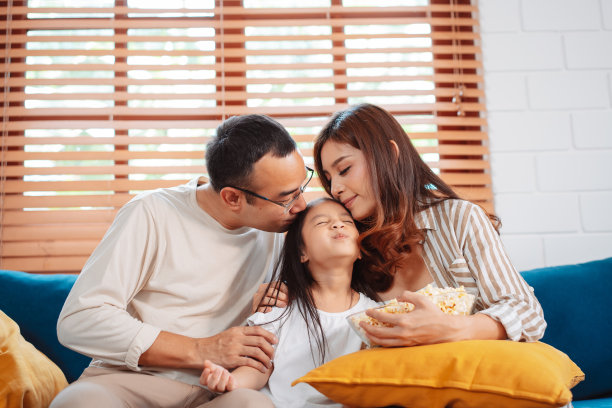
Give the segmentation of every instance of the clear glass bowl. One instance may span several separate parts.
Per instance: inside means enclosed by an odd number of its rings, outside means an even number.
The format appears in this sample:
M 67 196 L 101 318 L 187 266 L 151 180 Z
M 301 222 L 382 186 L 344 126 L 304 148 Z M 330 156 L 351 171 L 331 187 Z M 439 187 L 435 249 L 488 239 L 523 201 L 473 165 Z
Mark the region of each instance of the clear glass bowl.
M 438 306 L 443 313 L 454 315 L 470 315 L 473 311 L 475 300 L 475 296 L 464 291 L 448 291 L 443 293 L 423 294 L 430 298 L 432 302 Z

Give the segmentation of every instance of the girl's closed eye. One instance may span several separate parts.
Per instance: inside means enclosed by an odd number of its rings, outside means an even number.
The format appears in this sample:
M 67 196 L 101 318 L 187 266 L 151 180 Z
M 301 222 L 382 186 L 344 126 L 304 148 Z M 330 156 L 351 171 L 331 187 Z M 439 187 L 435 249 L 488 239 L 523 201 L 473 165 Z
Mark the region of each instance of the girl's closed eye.
M 347 166 L 347 167 L 340 171 L 339 174 L 339 175 L 344 176 L 342 175 L 348 174 L 346 173 L 350 170 L 351 166 Z

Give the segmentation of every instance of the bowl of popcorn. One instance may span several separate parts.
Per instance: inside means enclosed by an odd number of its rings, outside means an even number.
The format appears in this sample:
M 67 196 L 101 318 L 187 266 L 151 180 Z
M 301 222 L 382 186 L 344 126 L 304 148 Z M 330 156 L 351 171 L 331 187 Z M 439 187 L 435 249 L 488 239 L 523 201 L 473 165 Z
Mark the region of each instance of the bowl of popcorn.
M 432 302 L 438 306 L 443 313 L 454 315 L 467 315 L 471 314 L 474 306 L 475 296 L 466 292 L 464 287 L 454 288 L 447 287 L 443 288 L 434 287 L 430 284 L 424 288 L 416 292 L 429 298 Z M 368 347 L 376 346 L 376 344 L 372 344 L 366 335 L 364 330 L 360 326 L 361 321 L 376 327 L 391 327 L 391 325 L 379 321 L 367 315 L 365 310 L 348 316 L 347 319 L 350 325 Z M 407 302 L 399 302 L 394 298 L 384 305 L 373 309 L 388 313 L 396 314 L 401 313 L 409 313 L 415 308 L 414 304 Z
M 425 296 L 429 297 L 431 301 L 439 307 L 442 312 L 453 315 L 470 315 L 473 309 L 475 300 L 475 296 L 466 292 L 464 287 L 454 288 L 447 287 L 443 288 L 434 287 L 430 284 L 424 288 L 416 292 Z

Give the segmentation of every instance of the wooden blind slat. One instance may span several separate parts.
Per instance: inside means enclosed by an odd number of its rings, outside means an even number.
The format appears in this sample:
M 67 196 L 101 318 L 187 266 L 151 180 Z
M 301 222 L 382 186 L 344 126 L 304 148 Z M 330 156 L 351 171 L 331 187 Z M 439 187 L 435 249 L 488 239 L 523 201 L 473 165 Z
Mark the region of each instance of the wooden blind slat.
M 62 175 L 66 174 L 77 175 L 117 175 L 140 174 L 163 174 L 184 173 L 203 174 L 206 169 L 202 166 L 140 166 L 120 165 L 99 166 L 69 166 L 47 167 L 36 167 L 14 166 L 9 165 L 5 167 L 5 176 L 12 177 L 27 175 Z
M 206 169 L 202 166 L 158 166 L 154 167 L 119 165 L 110 165 L 108 166 L 74 166 L 40 167 L 6 166 L 5 175 L 9 177 L 21 175 L 61 175 L 65 174 L 82 175 L 116 175 L 139 174 L 158 174 L 181 173 L 203 174 Z M 476 160 L 444 160 L 436 163 L 432 163 L 431 167 L 450 169 L 454 168 L 459 169 L 484 169 L 488 168 L 488 161 Z
M 227 17 L 236 16 L 235 17 L 281 15 L 286 19 L 293 15 L 298 19 L 305 15 L 319 14 L 326 15 L 330 13 L 336 13 L 345 15 L 356 14 L 380 14 L 393 15 L 410 12 L 414 13 L 447 12 L 453 11 L 464 13 L 470 13 L 478 11 L 475 6 L 463 4 L 431 4 L 426 6 L 397 7 L 369 7 L 365 6 L 355 7 L 346 7 L 334 5 L 328 7 L 288 8 L 270 8 L 266 7 L 256 8 L 229 6 L 206 8 L 175 8 L 171 9 L 147 8 L 138 8 L 119 6 L 110 8 L 106 7 L 38 7 L 16 6 L 12 8 L 14 14 L 41 13 L 67 13 L 90 14 L 141 14 L 148 15 L 153 14 L 162 15 L 166 13 L 210 13 L 214 15 L 222 14 Z M 2 9 L 0 15 L 6 15 L 6 10 Z
M 100 240 L 76 241 L 61 240 L 63 241 L 56 241 L 46 242 L 41 241 L 31 242 L 13 242 L 5 243 L 3 249 L 4 256 L 9 257 L 37 257 L 42 256 L 51 257 L 73 255 L 89 256 Z
M 91 116 L 95 113 L 108 116 L 133 116 L 138 117 L 149 116 L 153 118 L 171 113 L 177 116 L 196 116 L 202 110 L 194 108 L 136 108 L 119 107 L 115 108 L 103 108 L 95 110 L 91 108 L 46 108 L 33 111 L 23 108 L 7 108 L 9 114 L 25 118 L 43 116 L 61 118 L 74 118 L 82 116 Z M 224 106 L 226 107 L 210 108 L 209 113 L 221 116 L 221 115 L 268 114 L 272 110 L 278 115 L 287 115 L 292 114 L 302 116 L 308 115 L 325 117 L 335 110 L 332 106 L 306 106 L 284 107 L 279 106 L 269 107 Z M 433 118 L 406 119 L 403 123 L 415 123 L 466 126 L 483 126 L 487 123 L 484 118 L 468 117 L 451 117 L 442 116 Z M 21 124 L 9 125 L 8 129 L 14 129 Z M 316 122 L 310 122 L 305 126 L 314 126 Z M 406 111 L 413 111 L 411 106 Z
M 69 109 L 55 110 L 49 109 L 46 116 L 58 117 L 59 118 L 72 117 L 76 120 L 64 123 L 57 121 L 46 120 L 15 122 L 6 125 L 7 130 L 46 129 L 88 129 L 92 128 L 101 129 L 151 129 L 155 124 L 150 121 L 140 121 L 136 120 L 130 121 L 110 121 L 99 120 L 85 121 L 76 119 L 75 116 L 89 116 L 84 113 L 71 115 Z M 486 122 L 485 118 L 443 117 L 417 119 L 405 118 L 399 122 L 403 124 L 434 124 L 454 126 L 484 126 Z M 213 129 L 217 126 L 207 126 L 205 121 L 180 121 L 178 122 L 160 122 L 156 129 Z M 329 111 L 316 112 L 324 118 L 314 121 L 310 121 L 295 119 L 291 120 L 285 119 L 279 121 L 285 126 L 306 127 L 321 126 L 329 115 Z M 227 110 L 236 114 L 243 114 L 254 113 L 252 109 L 242 108 Z M 153 118 L 169 111 L 160 110 L 151 114 Z M 113 114 L 105 111 L 108 117 Z M 461 136 L 455 138 L 461 141 Z
M 140 181 L 136 180 L 114 180 L 110 181 L 90 181 L 84 182 L 74 181 L 70 182 L 62 181 L 38 183 L 34 182 L 6 182 L 5 189 L 7 193 L 20 193 L 34 191 L 126 191 L 130 190 L 139 191 L 149 190 L 177 185 L 177 181 L 159 180 Z M 3 222 L 6 226 L 17 223 L 24 224 L 47 222 L 51 223 L 60 222 L 65 223 L 74 222 L 93 221 L 99 219 L 107 222 L 112 221 L 114 211 L 65 211 L 45 211 L 33 212 L 5 211 Z M 477 173 L 467 176 L 460 174 L 449 173 L 441 176 L 444 181 L 457 187 L 464 185 L 469 186 L 490 184 L 491 179 L 489 174 Z M 33 200 L 25 201 L 19 199 L 6 204 L 6 208 L 20 208 L 28 203 L 32 204 Z M 321 187 L 319 179 L 314 179 L 309 187 L 315 189 Z M 102 199 L 103 204 L 107 204 L 107 199 Z M 475 165 L 469 167 L 472 169 L 479 166 Z M 100 206 L 98 199 L 95 204 Z M 45 203 L 50 202 L 45 199 Z M 56 200 L 55 205 L 59 205 Z M 37 203 L 43 200 L 38 200 Z
M 32 242 L 32 237 L 36 236 L 38 241 L 63 240 L 100 240 L 109 226 L 102 224 L 95 224 L 91 225 L 85 224 L 83 225 L 64 225 L 52 226 L 46 225 L 19 227 L 14 227 L 8 226 L 4 228 L 4 232 L 10 241 L 15 241 Z
M 449 54 L 455 52 L 467 54 L 473 54 L 480 51 L 480 47 L 472 46 L 463 47 L 459 50 L 452 46 L 439 46 L 435 47 L 405 47 L 399 50 L 397 47 L 389 48 L 337 49 L 321 48 L 291 49 L 219 49 L 211 51 L 195 50 L 132 50 L 128 49 L 98 50 L 68 49 L 54 50 L 50 49 L 46 50 L 10 49 L 7 55 L 12 58 L 23 58 L 31 56 L 112 56 L 117 57 L 140 56 L 156 56 L 160 57 L 173 56 L 196 56 L 235 57 L 260 56 L 291 55 L 295 56 L 314 55 L 332 55 L 345 56 L 351 54 L 381 54 L 402 52 L 403 53 L 426 53 Z
M 159 188 L 172 187 L 186 182 L 189 180 L 134 180 L 118 179 L 116 180 L 99 180 L 77 181 L 17 181 L 9 180 L 4 182 L 4 190 L 8 193 L 22 193 L 32 191 L 55 191 L 59 192 L 64 191 L 118 191 L 141 190 L 150 190 Z
M 28 78 L 9 78 L 9 86 L 20 87 L 42 85 L 109 85 L 118 86 L 141 85 L 219 85 L 226 83 L 235 86 L 244 86 L 252 84 L 316 84 L 320 83 L 333 84 L 345 84 L 350 82 L 379 83 L 381 78 L 370 76 L 357 76 L 335 75 L 334 76 L 318 77 L 268 78 L 245 78 L 241 77 L 224 79 L 220 78 L 202 79 L 149 79 L 127 78 L 78 78 L 64 79 L 58 78 L 50 79 Z M 408 76 L 390 75 L 385 76 L 385 82 L 411 82 L 418 81 L 441 82 L 455 82 L 461 80 L 465 83 L 473 84 L 482 83 L 484 79 L 478 75 L 465 75 L 461 76 L 451 74 L 441 75 L 412 75 Z
M 135 195 L 123 193 L 117 193 L 113 194 L 83 195 L 40 196 L 6 196 L 4 204 L 4 208 L 8 209 L 31 208 L 31 209 L 69 207 L 67 208 L 84 207 L 120 207 L 129 201 Z M 8 229 L 2 232 L 6 233 L 6 237 L 11 238 L 11 235 Z
M 57 152 L 36 152 L 10 151 L 5 154 L 5 159 L 10 162 L 13 161 L 36 160 L 119 160 L 142 159 L 203 159 L 203 151 L 141 151 L 115 150 L 113 151 L 87 151 L 83 152 L 79 151 Z
M 115 217 L 117 209 L 103 210 L 87 210 L 77 209 L 73 210 L 37 211 L 26 211 L 19 209 L 17 210 L 5 210 L 3 216 L 3 225 L 13 225 L 64 224 L 62 225 L 73 223 L 77 224 L 90 223 L 100 223 L 105 225 L 109 225 Z
M 205 137 L 144 137 L 126 136 L 104 137 L 30 137 L 12 136 L 5 139 L 6 146 L 19 146 L 49 144 L 72 145 L 124 145 L 157 144 L 186 144 L 195 145 L 207 143 L 211 138 Z M 176 124 L 172 122 L 149 122 L 149 127 L 152 126 L 159 129 L 164 129 L 175 128 Z M 92 123 L 86 122 L 80 122 L 66 126 L 66 129 L 78 129 Z M 138 129 L 128 124 L 123 128 L 118 127 L 117 129 Z M 34 127 L 24 127 L 16 130 L 31 129 L 37 129 Z M 195 127 L 205 127 L 201 121 Z M 42 126 L 42 128 L 51 129 L 48 127 Z M 17 152 L 12 152 L 9 154 L 17 154 Z
M 16 161 L 35 160 L 119 160 L 142 159 L 202 159 L 204 155 L 202 151 L 137 151 L 116 150 L 112 151 L 89 151 L 83 152 L 79 151 L 65 152 L 34 152 L 10 151 L 5 153 L 5 159 L 10 162 Z M 418 153 L 436 153 L 448 155 L 483 155 L 488 153 L 488 149 L 484 146 L 456 145 L 441 145 L 443 146 L 417 147 Z M 312 149 L 300 149 L 303 155 L 312 156 Z
M 151 64 L 144 65 L 112 64 L 89 63 L 85 64 L 70 64 L 28 65 L 17 63 L 11 64 L 6 70 L 12 72 L 22 72 L 51 70 L 58 71 L 107 71 L 111 72 L 118 71 L 147 70 L 156 71 L 193 70 L 211 69 L 216 70 L 224 69 L 228 71 L 255 71 L 260 70 L 265 71 L 323 69 L 344 70 L 351 68 L 412 68 L 417 67 L 447 69 L 482 69 L 482 60 L 461 60 L 443 59 L 431 61 L 407 61 L 357 62 L 348 62 L 344 61 L 296 63 L 290 62 L 280 64 L 250 63 L 228 61 L 223 66 L 210 62 L 203 61 L 197 64 L 191 63 L 171 65 Z
M 480 202 L 485 201 L 489 201 L 493 198 L 493 194 L 491 190 L 487 188 L 467 187 L 456 187 L 455 189 L 458 194 L 463 197 L 470 200 Z
M 81 270 L 89 256 L 57 256 L 53 257 L 3 257 L 3 269 L 26 271 L 36 273 L 64 273 L 68 271 L 76 272 Z
M 107 100 L 122 101 L 148 99 L 162 100 L 201 99 L 217 99 L 225 95 L 227 101 L 235 101 L 244 100 L 244 93 L 234 92 L 199 94 L 195 93 L 136 93 L 119 92 L 115 93 L 73 93 L 69 95 L 59 94 L 30 94 L 16 93 L 10 96 L 9 101 L 44 100 Z M 247 94 L 250 99 L 263 98 L 292 98 L 341 97 L 382 96 L 392 96 L 396 95 L 409 96 L 423 95 L 442 96 L 452 96 L 454 91 L 441 89 L 439 90 L 379 90 L 345 91 L 338 92 L 330 91 L 295 92 L 291 93 L 286 92 L 252 93 Z M 414 110 L 456 110 L 456 104 L 444 103 L 416 104 L 411 105 Z M 485 104 L 467 103 L 463 106 L 468 110 L 484 109 Z M 465 91 L 466 97 L 478 96 L 482 91 Z M 30 108 L 30 112 L 40 110 Z
M 5 146 L 10 147 L 32 145 L 60 144 L 75 145 L 111 145 L 168 144 L 189 144 L 194 145 L 207 143 L 210 139 L 206 137 L 139 137 L 129 136 L 99 137 L 28 137 L 12 136 L 4 139 Z M 476 131 L 441 131 L 437 132 L 409 132 L 410 139 L 436 139 L 442 141 L 481 141 L 487 139 L 487 133 Z M 161 129 L 169 129 L 179 127 L 171 122 L 148 122 L 150 127 Z M 74 122 L 64 128 L 69 129 L 80 129 L 85 127 L 89 122 Z M 296 141 L 307 142 L 312 142 L 312 135 L 292 135 Z M 132 127 L 129 122 L 123 127 L 113 127 L 117 129 L 139 129 L 137 120 Z M 106 127 L 110 127 L 110 122 L 96 122 L 96 127 Z M 192 127 L 196 128 L 203 127 L 201 122 L 195 122 Z M 12 130 L 37 129 L 33 127 L 14 128 Z M 48 130 L 54 128 L 43 126 Z
M 488 148 L 484 146 L 464 145 L 444 144 L 446 145 L 432 146 L 417 146 L 416 149 L 420 154 L 435 153 L 442 155 L 478 156 L 488 154 Z M 301 149 L 302 154 L 306 156 L 312 156 L 314 149 L 308 148 L 306 149 Z
M 147 36 L 122 34 L 108 35 L 80 35 L 77 39 L 73 36 L 59 35 L 18 35 L 11 36 L 10 40 L 11 44 L 21 44 L 30 41 L 43 42 L 65 42 L 104 41 L 125 43 L 130 42 L 165 42 L 169 41 L 178 42 L 193 42 L 214 40 L 214 36 L 196 36 L 172 35 L 168 36 L 154 35 Z M 399 33 L 391 33 L 379 34 L 375 33 L 361 34 L 350 34 L 343 32 L 333 32 L 329 34 L 296 35 L 287 34 L 284 40 L 293 41 L 303 41 L 324 40 L 341 41 L 353 39 L 361 39 L 365 37 L 369 39 L 388 38 L 430 38 L 434 40 L 450 40 L 454 39 L 471 40 L 480 40 L 480 35 L 476 32 L 452 32 L 438 32 L 423 34 Z M 269 35 L 224 34 L 224 40 L 228 42 L 239 42 L 248 39 L 248 41 L 278 41 L 278 36 Z
M 52 20 L 38 19 L 12 21 L 11 25 L 15 29 L 32 29 L 39 30 L 62 29 L 96 29 L 111 28 L 115 29 L 152 28 L 158 29 L 169 28 L 188 28 L 193 27 L 194 22 L 184 19 L 169 18 L 157 19 L 137 19 L 129 20 L 115 19 L 111 20 L 101 19 L 93 19 L 57 18 Z M 373 16 L 365 18 L 338 18 L 330 19 L 326 18 L 282 19 L 223 20 L 223 23 L 212 18 L 206 21 L 206 26 L 217 29 L 222 27 L 230 29 L 241 29 L 246 26 L 253 27 L 316 26 L 322 26 L 343 27 L 349 25 L 368 25 L 373 23 Z M 448 18 L 408 17 L 389 17 L 384 20 L 385 24 L 394 25 L 421 24 L 428 24 L 434 26 L 461 26 L 478 27 L 478 20 L 467 18 L 452 19 Z

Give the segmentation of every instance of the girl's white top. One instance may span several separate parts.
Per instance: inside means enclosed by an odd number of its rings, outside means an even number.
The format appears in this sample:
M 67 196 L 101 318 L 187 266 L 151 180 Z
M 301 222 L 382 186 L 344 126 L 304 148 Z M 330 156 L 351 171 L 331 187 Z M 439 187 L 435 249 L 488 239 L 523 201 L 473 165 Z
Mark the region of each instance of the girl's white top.
M 248 318 L 248 325 L 260 325 L 265 329 L 277 335 L 279 340 L 274 357 L 274 370 L 269 379 L 268 383 L 261 391 L 268 395 L 277 407 L 289 408 L 306 407 L 341 407 L 342 405 L 333 402 L 308 384 L 300 383 L 292 388 L 291 383 L 318 366 L 320 357 L 315 339 L 308 333 L 306 323 L 296 306 L 288 313 L 279 320 L 285 308 L 274 308 L 270 313 L 256 313 Z M 326 336 L 328 348 L 325 355 L 325 362 L 329 361 L 340 356 L 360 350 L 362 342 L 358 335 L 351 328 L 346 318 L 350 315 L 380 305 L 361 293 L 359 300 L 351 309 L 338 313 L 330 313 L 319 310 L 319 316 L 323 330 Z M 312 343 L 313 355 L 309 338 Z

